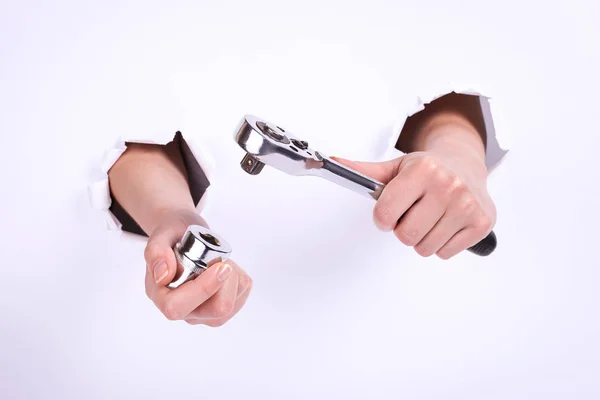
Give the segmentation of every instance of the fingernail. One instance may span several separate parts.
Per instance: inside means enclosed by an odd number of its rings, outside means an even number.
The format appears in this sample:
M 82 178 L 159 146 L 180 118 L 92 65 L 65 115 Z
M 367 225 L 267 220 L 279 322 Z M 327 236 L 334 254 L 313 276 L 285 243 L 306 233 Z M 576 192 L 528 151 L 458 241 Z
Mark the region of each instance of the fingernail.
M 153 269 L 154 273 L 154 277 L 157 284 L 161 282 L 168 274 L 168 268 L 166 262 L 163 260 L 158 260 L 154 265 Z
M 217 279 L 221 282 L 225 281 L 230 274 L 232 270 L 231 266 L 228 264 L 224 264 L 219 267 L 219 271 L 217 273 Z

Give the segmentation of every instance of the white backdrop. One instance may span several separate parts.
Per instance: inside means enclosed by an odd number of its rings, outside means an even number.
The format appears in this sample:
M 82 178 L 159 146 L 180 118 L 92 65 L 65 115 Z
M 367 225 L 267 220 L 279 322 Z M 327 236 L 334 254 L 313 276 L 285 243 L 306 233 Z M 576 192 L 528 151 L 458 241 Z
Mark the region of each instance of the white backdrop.
M 598 227 L 600 222 L 597 95 L 599 91 L 598 6 L 578 0 L 559 6 L 552 2 L 410 1 L 329 2 L 121 1 L 3 1 L 0 5 L 0 180 L 0 257 L 0 399 L 135 399 L 195 398 L 218 399 L 597 399 L 600 395 Z M 498 208 L 498 250 L 486 259 L 465 253 L 447 262 L 421 258 L 390 236 L 377 231 L 371 221 L 371 201 L 311 178 L 292 178 L 267 169 L 258 178 L 245 175 L 238 166 L 242 154 L 231 138 L 237 121 L 249 112 L 299 132 L 326 154 L 374 159 L 382 152 L 382 131 L 398 117 L 418 84 L 449 78 L 476 82 L 493 95 L 498 133 L 509 140 L 510 152 L 489 179 L 489 188 Z M 234 257 L 255 280 L 254 291 L 242 313 L 221 329 L 194 327 L 165 320 L 143 293 L 143 242 L 106 231 L 100 215 L 89 208 L 86 188 L 105 149 L 124 131 L 144 132 L 162 127 L 201 137 L 218 164 L 205 219 L 234 247 Z

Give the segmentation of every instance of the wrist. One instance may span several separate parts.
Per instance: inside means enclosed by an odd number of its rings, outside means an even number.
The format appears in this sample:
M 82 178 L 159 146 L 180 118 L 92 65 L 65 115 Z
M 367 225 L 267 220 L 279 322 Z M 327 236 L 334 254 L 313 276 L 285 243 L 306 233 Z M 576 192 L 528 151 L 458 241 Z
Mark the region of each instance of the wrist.
M 151 222 L 147 232 L 150 236 L 154 230 L 164 224 L 167 223 L 183 233 L 189 225 L 200 225 L 204 227 L 209 228 L 207 223 L 198 213 L 194 208 L 185 207 L 183 208 L 165 207 L 156 211 L 150 219 Z
M 458 138 L 447 137 L 431 141 L 428 145 L 424 147 L 422 151 L 430 152 L 445 158 L 449 158 L 466 163 L 477 169 L 486 169 L 485 158 L 485 153 L 482 154 L 477 147 L 463 141 Z
M 440 112 L 430 118 L 422 125 L 415 141 L 416 150 L 433 153 L 447 160 L 451 160 L 453 164 L 458 164 L 463 168 L 470 170 L 483 177 L 487 176 L 487 170 L 485 162 L 485 146 L 480 134 L 472 124 L 460 114 L 452 112 Z
M 415 142 L 415 146 L 423 148 L 425 150 L 447 146 L 451 146 L 461 148 L 463 147 L 471 152 L 476 152 L 483 160 L 485 157 L 485 147 L 482 135 L 468 119 L 458 112 L 450 111 L 443 111 L 430 116 L 422 125 L 419 129 Z

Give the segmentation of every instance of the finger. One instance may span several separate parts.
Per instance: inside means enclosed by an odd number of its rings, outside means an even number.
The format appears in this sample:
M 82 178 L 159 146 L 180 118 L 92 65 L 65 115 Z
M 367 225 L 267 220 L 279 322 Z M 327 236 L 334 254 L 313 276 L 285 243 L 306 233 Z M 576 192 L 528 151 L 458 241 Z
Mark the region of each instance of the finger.
M 393 179 L 397 172 L 402 158 L 381 162 L 370 162 L 354 161 L 336 157 L 329 157 L 333 160 L 356 171 L 368 176 L 385 184 L 386 184 Z
M 483 217 L 481 221 L 477 225 L 463 229 L 455 234 L 451 239 L 436 252 L 436 255 L 442 259 L 448 259 L 469 248 L 480 242 L 483 239 L 490 233 L 493 228 L 492 223 L 488 218 Z
M 177 271 L 177 262 L 173 251 L 173 247 L 181 238 L 188 226 L 182 221 L 176 221 L 166 226 L 160 228 L 160 230 L 153 232 L 149 239 L 144 252 L 144 256 L 147 266 L 147 271 L 152 277 L 155 283 L 164 286 L 172 281 Z
M 458 232 L 464 228 L 466 219 L 466 216 L 456 212 L 453 210 L 449 210 L 436 224 L 414 248 L 417 253 L 425 257 L 433 255 L 440 249 Z
M 251 289 L 252 285 L 252 280 L 250 276 L 240 267 L 236 264 L 238 271 L 238 291 L 236 299 L 238 299 L 247 291 Z
M 238 285 L 236 299 L 240 297 L 252 284 L 252 280 L 248 274 L 234 261 L 230 259 L 227 261 L 237 273 L 238 277 Z
M 240 292 L 239 288 L 243 287 L 238 281 L 238 296 L 233 310 L 227 318 L 221 319 L 196 319 L 191 317 L 194 313 L 190 314 L 190 318 L 186 319 L 186 322 L 191 325 L 195 325 L 204 324 L 208 326 L 215 327 L 221 326 L 233 318 L 241 309 L 245 304 L 251 292 L 252 288 L 252 281 L 250 280 L 248 285 Z M 243 271 L 238 275 L 240 276 L 244 275 Z
M 251 278 L 247 275 L 245 271 L 234 261 L 230 259 L 226 261 L 233 269 L 237 274 L 238 279 L 238 283 L 236 299 L 240 297 L 247 288 L 252 282 Z
M 189 318 L 205 320 L 212 319 L 220 319 L 228 317 L 233 311 L 237 297 L 238 291 L 238 274 L 236 270 L 234 270 L 225 281 L 216 293 L 189 313 Z
M 172 291 L 166 287 L 160 287 L 156 288 L 156 295 L 152 299 L 158 307 L 169 320 L 178 320 L 186 318 L 190 313 L 213 296 L 224 284 L 233 271 L 232 267 L 227 263 L 216 263 L 194 279 L 187 282 Z
M 237 315 L 241 309 L 245 304 L 251 292 L 251 288 L 249 287 L 236 302 L 235 308 L 228 317 L 222 319 L 214 320 L 205 320 L 201 322 L 208 326 L 213 327 L 217 327 L 221 326 L 230 321 L 233 317 Z
M 425 194 L 426 180 L 421 177 L 419 171 L 414 168 L 408 167 L 399 171 L 398 175 L 387 184 L 381 194 L 374 208 L 373 213 L 374 222 L 379 229 L 385 232 L 392 231 L 397 225 L 401 217 Z
M 417 201 L 404 215 L 394 230 L 395 236 L 403 243 L 408 246 L 414 246 L 418 243 L 429 233 L 444 214 L 446 205 L 442 202 L 434 195 L 430 194 L 426 194 L 423 198 Z

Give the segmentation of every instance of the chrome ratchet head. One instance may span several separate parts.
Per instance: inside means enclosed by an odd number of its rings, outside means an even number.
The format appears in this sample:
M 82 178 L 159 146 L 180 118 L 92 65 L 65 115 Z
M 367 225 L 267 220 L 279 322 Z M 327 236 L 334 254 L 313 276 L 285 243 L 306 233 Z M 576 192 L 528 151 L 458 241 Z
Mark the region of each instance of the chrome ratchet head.
M 242 169 L 252 175 L 258 175 L 266 164 L 288 174 L 298 176 L 314 176 L 323 178 L 353 191 L 377 199 L 385 185 L 377 181 L 345 166 L 320 152 L 310 148 L 307 142 L 299 138 L 277 125 L 247 114 L 238 125 L 235 135 L 235 140 L 246 153 L 241 163 Z
M 254 176 L 261 172 L 265 164 L 292 175 L 306 175 L 311 174 L 311 170 L 321 168 L 323 164 L 323 156 L 318 152 L 311 149 L 306 141 L 301 140 L 277 125 L 248 114 L 240 121 L 235 134 L 235 140 L 246 153 L 241 162 L 241 166 L 244 171 Z

